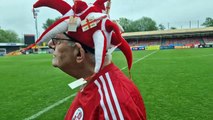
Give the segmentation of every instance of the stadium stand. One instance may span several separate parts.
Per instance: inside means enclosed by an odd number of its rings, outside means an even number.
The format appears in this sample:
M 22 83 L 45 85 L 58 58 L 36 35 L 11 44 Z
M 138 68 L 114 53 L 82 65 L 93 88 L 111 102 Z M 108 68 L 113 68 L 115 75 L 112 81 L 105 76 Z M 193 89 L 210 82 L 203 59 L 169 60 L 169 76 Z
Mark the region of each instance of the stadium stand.
M 203 39 L 206 45 L 207 42 L 208 43 L 213 43 L 213 37 L 204 37 Z
M 213 43 L 213 27 L 209 27 L 205 28 L 189 29 L 165 30 L 161 31 L 152 31 L 134 32 L 124 33 L 123 36 L 131 46 L 152 46 L 156 45 L 165 46 L 161 48 L 187 48 L 200 47 L 205 47 L 205 45 L 209 43 Z M 172 47 L 166 47 L 168 46 L 174 46 Z
M 25 46 L 25 44 L 21 43 L 0 43 L 0 49 L 6 49 L 6 53 L 9 53 L 20 49 L 20 48 Z
M 177 46 L 188 46 L 199 45 L 200 43 L 199 38 L 185 38 L 181 39 L 168 39 L 164 42 L 165 43 L 160 45 L 168 46 L 172 46 L 170 45 Z

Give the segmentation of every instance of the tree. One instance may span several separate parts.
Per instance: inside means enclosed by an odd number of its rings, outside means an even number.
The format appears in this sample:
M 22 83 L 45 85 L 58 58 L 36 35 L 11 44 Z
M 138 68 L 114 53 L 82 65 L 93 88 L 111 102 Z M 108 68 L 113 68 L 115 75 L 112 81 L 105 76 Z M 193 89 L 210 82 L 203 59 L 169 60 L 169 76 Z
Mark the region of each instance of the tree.
M 171 31 L 172 30 L 178 29 L 175 27 L 170 27 Z
M 150 31 L 157 30 L 158 29 L 156 25 L 156 22 L 151 19 L 152 18 L 147 17 L 143 17 L 133 22 L 133 24 L 135 27 L 135 31 Z
M 165 30 L 165 26 L 161 24 L 160 23 L 158 27 L 159 29 L 160 30 Z
M 202 25 L 202 26 L 209 27 L 213 27 L 213 19 L 211 17 L 207 17 L 205 21 Z
M 48 18 L 45 23 L 44 22 L 42 28 L 45 30 L 50 26 L 56 21 L 60 19 L 60 17 L 56 17 L 58 18 L 52 19 Z
M 9 43 L 7 42 L 12 43 L 20 42 L 20 38 L 18 38 L 18 34 L 15 32 L 11 30 L 6 30 L 0 29 L 0 42 L 3 43 Z
M 154 21 L 150 18 L 146 17 L 143 17 L 139 19 L 134 21 L 130 20 L 126 18 L 120 18 L 119 20 L 119 24 L 123 27 L 125 32 L 130 32 L 145 31 L 151 31 L 159 29 L 156 26 L 156 22 Z
M 123 28 L 125 32 L 131 32 L 131 25 L 133 21 L 126 18 L 119 18 L 118 23 L 119 21 L 119 23 Z

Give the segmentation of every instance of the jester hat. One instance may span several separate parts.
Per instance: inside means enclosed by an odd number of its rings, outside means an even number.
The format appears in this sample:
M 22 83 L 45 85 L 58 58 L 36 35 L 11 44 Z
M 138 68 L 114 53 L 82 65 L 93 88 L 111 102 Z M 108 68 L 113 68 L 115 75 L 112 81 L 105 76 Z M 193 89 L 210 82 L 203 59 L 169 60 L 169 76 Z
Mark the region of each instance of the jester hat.
M 33 8 L 44 7 L 48 7 L 56 10 L 60 12 L 63 16 L 44 31 L 40 37 L 36 40 L 35 44 L 28 46 L 25 50 L 29 49 L 39 43 L 44 41 L 49 40 L 59 33 L 64 33 L 74 40 L 89 48 L 94 50 L 95 58 L 95 67 L 94 71 L 95 73 L 99 72 L 102 67 L 107 51 L 110 51 L 111 48 L 117 47 L 122 51 L 126 58 L 129 70 L 131 69 L 132 63 L 132 53 L 130 47 L 126 41 L 121 35 L 121 32 L 118 25 L 116 23 L 109 19 L 109 16 L 106 11 L 105 2 L 111 2 L 108 0 L 97 0 L 92 4 L 87 4 L 86 2 L 79 0 L 75 0 L 73 7 L 66 2 L 62 0 L 38 0 L 33 6 Z

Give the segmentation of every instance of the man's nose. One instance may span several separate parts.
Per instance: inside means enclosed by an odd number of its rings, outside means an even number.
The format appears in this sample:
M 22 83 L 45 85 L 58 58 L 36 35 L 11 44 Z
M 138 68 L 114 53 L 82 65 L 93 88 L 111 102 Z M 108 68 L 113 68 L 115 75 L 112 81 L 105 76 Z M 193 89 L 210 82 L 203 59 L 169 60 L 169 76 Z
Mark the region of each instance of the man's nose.
M 55 45 L 54 45 L 52 40 L 51 39 L 48 43 L 48 47 L 52 49 L 55 49 Z

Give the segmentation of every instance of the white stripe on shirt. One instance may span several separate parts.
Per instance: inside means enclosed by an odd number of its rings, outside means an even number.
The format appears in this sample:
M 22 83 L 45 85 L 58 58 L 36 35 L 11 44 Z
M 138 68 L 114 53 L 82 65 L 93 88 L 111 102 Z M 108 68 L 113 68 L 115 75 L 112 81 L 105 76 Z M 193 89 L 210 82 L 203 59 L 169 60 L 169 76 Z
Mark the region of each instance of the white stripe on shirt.
M 113 120 L 117 120 L 116 115 L 113 108 L 112 103 L 110 99 L 110 98 L 107 87 L 106 86 L 105 80 L 104 80 L 103 76 L 100 76 L 99 78 L 101 81 L 103 86 L 106 99 L 110 112 L 113 119 Z
M 98 91 L 100 95 L 100 99 L 101 97 L 100 102 L 101 106 L 104 112 L 104 118 L 107 120 L 109 120 L 108 112 L 107 112 L 105 104 L 104 105 L 103 95 L 100 84 L 99 83 L 96 79 L 94 82 L 98 88 Z
M 113 85 L 111 81 L 111 79 L 108 72 L 106 73 L 105 73 L 107 80 L 108 83 L 110 88 L 111 94 L 112 92 L 113 99 L 115 103 L 118 113 L 119 114 L 120 120 L 124 120 L 124 118 L 119 104 L 115 91 Z

